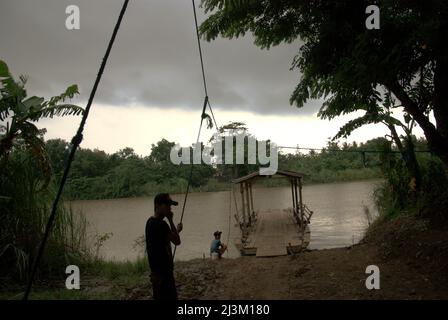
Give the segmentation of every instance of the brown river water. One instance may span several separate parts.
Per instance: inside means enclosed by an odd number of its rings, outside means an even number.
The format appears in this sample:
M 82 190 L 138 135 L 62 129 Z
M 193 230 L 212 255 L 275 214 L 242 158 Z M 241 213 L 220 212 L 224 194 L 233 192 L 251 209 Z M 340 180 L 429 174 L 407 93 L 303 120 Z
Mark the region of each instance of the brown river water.
M 373 190 L 380 181 L 376 180 L 307 185 L 303 189 L 303 201 L 314 213 L 310 224 L 311 236 L 310 249 L 321 249 L 347 246 L 357 242 L 361 239 L 369 222 L 365 213 L 366 206 L 374 218 L 378 214 L 373 203 Z M 143 254 L 142 248 L 135 245 L 136 239 L 143 236 L 146 221 L 153 213 L 153 197 L 147 197 L 104 200 L 82 200 L 69 202 L 74 210 L 84 214 L 88 222 L 88 237 L 91 244 L 95 235 L 112 234 L 100 247 L 100 255 L 107 260 L 133 260 Z M 175 260 L 186 260 L 196 258 L 208 257 L 210 243 L 213 238 L 213 232 L 219 229 L 223 232 L 221 240 L 225 242 L 229 241 L 229 251 L 223 256 L 231 258 L 238 257 L 239 253 L 233 244 L 233 239 L 241 235 L 233 216 L 235 212 L 234 199 L 230 200 L 230 191 L 195 193 L 189 194 L 183 221 L 184 228 L 181 234 L 182 243 L 176 250 Z M 287 187 L 279 188 L 255 188 L 253 193 L 255 210 L 280 209 L 291 207 L 291 189 Z M 179 207 L 173 207 L 175 223 L 179 222 L 184 194 L 173 194 L 172 199 L 179 201 Z M 238 201 L 238 207 L 241 211 L 239 192 L 235 192 Z M 229 213 L 230 209 L 232 217 L 229 225 Z

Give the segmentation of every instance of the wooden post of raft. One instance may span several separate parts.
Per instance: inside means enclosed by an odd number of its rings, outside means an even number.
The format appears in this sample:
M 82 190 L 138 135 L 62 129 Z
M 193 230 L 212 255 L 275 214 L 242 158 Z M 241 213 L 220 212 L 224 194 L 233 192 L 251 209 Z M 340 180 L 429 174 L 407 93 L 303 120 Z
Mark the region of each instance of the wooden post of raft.
M 242 199 L 242 207 L 243 223 L 244 227 L 246 227 L 246 221 L 245 206 L 244 191 L 242 183 L 240 183 L 240 191 Z
M 245 182 L 245 187 L 247 210 L 249 222 L 250 225 L 252 225 L 252 220 L 253 220 L 251 216 L 251 206 L 249 196 L 249 189 L 248 182 Z
M 300 204 L 299 202 L 300 210 L 300 217 L 303 229 L 304 230 L 304 212 L 302 197 L 302 182 L 301 178 L 298 179 L 299 185 L 299 194 Z
M 253 203 L 252 185 L 251 181 L 249 184 L 250 198 L 251 205 L 252 211 L 251 211 L 253 219 L 254 221 L 255 219 L 255 215 Z
M 296 216 L 301 222 L 300 217 L 300 204 L 298 200 L 297 180 L 299 179 L 295 178 L 294 177 L 294 182 L 295 196 L 296 212 Z
M 294 184 L 293 179 L 290 179 L 291 187 L 292 196 L 293 208 L 293 214 L 295 218 L 296 216 L 296 206 L 294 192 Z

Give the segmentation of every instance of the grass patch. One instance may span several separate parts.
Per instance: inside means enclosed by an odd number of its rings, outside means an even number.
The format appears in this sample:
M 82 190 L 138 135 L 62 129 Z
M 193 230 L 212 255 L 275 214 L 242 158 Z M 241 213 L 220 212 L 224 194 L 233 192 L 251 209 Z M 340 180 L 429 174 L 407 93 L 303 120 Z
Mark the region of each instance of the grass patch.
M 112 261 L 97 260 L 93 262 L 86 265 L 86 270 L 89 275 L 100 276 L 104 277 L 108 279 L 113 280 L 121 277 L 141 275 L 148 271 L 149 267 L 148 262 L 146 257 L 141 257 L 134 261 L 126 261 L 122 262 Z
M 69 290 L 65 288 L 65 278 L 54 278 L 44 282 L 36 282 L 30 295 L 30 299 L 35 300 L 110 300 L 125 299 L 129 293 L 135 288 L 144 288 L 149 291 L 149 266 L 146 258 L 142 257 L 134 261 L 129 261 L 121 262 L 96 260 L 80 266 L 81 279 L 80 280 L 80 290 Z M 25 287 L 12 282 L 2 285 L 0 292 L 0 300 L 18 300 L 22 299 Z

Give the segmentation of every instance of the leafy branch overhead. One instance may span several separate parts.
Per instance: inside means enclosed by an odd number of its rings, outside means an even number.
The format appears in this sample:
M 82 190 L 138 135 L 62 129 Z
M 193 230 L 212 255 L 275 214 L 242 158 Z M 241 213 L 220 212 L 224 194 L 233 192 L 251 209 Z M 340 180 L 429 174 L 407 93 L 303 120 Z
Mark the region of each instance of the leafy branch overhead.
M 448 112 L 448 48 L 446 44 L 446 32 L 448 24 L 448 2 L 444 0 L 424 1 L 375 0 L 381 12 L 381 25 L 379 30 L 368 30 L 365 26 L 365 9 L 372 1 L 363 0 L 202 0 L 201 5 L 208 17 L 200 26 L 200 34 L 209 41 L 220 36 L 226 38 L 242 37 L 247 33 L 253 34 L 255 45 L 266 49 L 284 43 L 294 43 L 298 48 L 290 69 L 299 71 L 301 78 L 290 98 L 290 103 L 300 108 L 310 99 L 321 99 L 325 100 L 319 111 L 319 117 L 329 119 L 360 110 L 367 111 L 363 118 L 348 124 L 344 131 L 350 127 L 354 128 L 362 123 L 380 123 L 386 102 L 382 93 L 389 92 L 399 101 L 404 112 L 422 128 L 430 147 L 448 167 Z M 433 110 L 435 122 L 428 115 Z M 380 118 L 374 119 L 375 114 Z
M 396 125 L 400 126 L 403 124 L 399 120 L 389 115 L 383 114 L 370 114 L 366 113 L 365 115 L 349 121 L 339 129 L 339 132 L 334 136 L 333 140 L 343 137 L 348 137 L 354 130 L 359 128 L 367 124 L 384 123 L 388 125 Z

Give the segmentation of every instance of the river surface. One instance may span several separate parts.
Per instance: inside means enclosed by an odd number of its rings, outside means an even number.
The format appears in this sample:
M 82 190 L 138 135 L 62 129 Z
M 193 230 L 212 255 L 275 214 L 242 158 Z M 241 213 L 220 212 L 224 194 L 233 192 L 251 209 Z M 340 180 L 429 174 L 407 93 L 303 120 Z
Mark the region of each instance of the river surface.
M 373 190 L 380 181 L 376 180 L 351 182 L 307 185 L 303 189 L 303 201 L 314 213 L 310 224 L 311 236 L 310 249 L 321 249 L 347 246 L 357 242 L 361 239 L 368 224 L 368 219 L 365 213 L 366 207 L 373 218 L 378 215 L 373 203 Z M 104 259 L 122 261 L 135 259 L 144 252 L 144 248 L 136 244 L 137 239 L 143 239 L 146 220 L 153 214 L 153 197 L 147 197 L 104 200 L 82 200 L 69 202 L 75 212 L 82 212 L 88 223 L 88 239 L 92 246 L 96 237 L 106 234 L 111 236 L 100 245 L 99 252 Z M 231 258 L 240 256 L 233 244 L 233 239 L 240 237 L 240 229 L 236 226 L 234 198 L 228 190 L 220 192 L 189 193 L 183 220 L 184 228 L 181 234 L 182 243 L 176 250 L 175 260 L 185 260 L 196 258 L 208 257 L 210 243 L 213 238 L 213 232 L 220 229 L 223 233 L 221 240 L 230 243 L 228 252 L 224 255 Z M 292 208 L 291 191 L 290 187 L 270 188 L 258 188 L 254 187 L 253 193 L 255 210 Z M 175 224 L 179 222 L 184 194 L 173 194 L 172 199 L 179 201 L 180 206 L 173 208 Z M 238 202 L 238 207 L 241 211 L 239 192 L 235 192 Z M 230 211 L 231 209 L 231 220 L 229 224 Z

